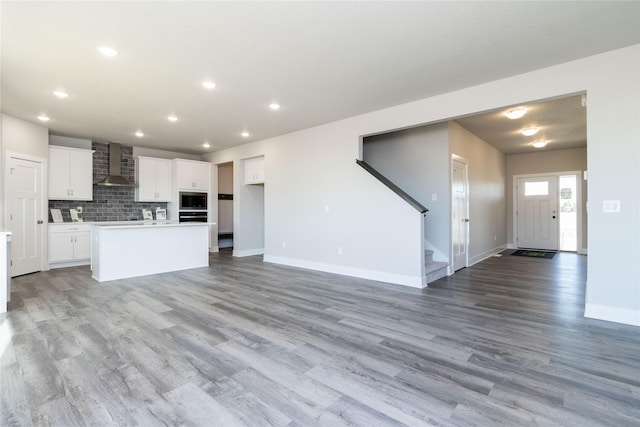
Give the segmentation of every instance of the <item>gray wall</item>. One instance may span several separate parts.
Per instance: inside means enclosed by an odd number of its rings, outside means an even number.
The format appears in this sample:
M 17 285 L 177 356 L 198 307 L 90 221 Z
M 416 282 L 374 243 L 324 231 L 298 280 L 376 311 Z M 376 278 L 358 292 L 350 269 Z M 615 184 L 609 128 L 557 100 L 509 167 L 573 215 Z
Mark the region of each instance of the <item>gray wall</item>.
M 587 147 L 580 148 L 514 155 L 510 155 L 506 157 L 507 171 L 507 236 L 509 244 L 514 244 L 513 227 L 513 179 L 514 175 L 519 175 L 545 173 L 575 171 L 585 171 L 587 168 Z M 587 246 L 587 228 L 588 230 L 586 205 L 587 199 L 587 181 L 580 179 L 582 186 L 582 247 L 577 250 L 586 250 Z
M 424 237 L 428 246 L 434 250 L 434 258 L 444 261 L 449 261 L 450 227 L 446 226 L 450 220 L 449 147 L 447 122 L 367 137 L 363 141 L 363 160 L 369 164 L 430 210 L 425 217 Z M 393 218 L 390 217 L 388 226 L 393 226 Z
M 469 201 L 470 220 L 469 229 L 469 263 L 473 264 L 497 252 L 507 244 L 506 226 L 507 222 L 507 208 L 505 196 L 506 176 L 506 162 L 504 154 L 454 122 L 449 122 L 449 137 L 451 153 L 465 158 L 468 163 Z

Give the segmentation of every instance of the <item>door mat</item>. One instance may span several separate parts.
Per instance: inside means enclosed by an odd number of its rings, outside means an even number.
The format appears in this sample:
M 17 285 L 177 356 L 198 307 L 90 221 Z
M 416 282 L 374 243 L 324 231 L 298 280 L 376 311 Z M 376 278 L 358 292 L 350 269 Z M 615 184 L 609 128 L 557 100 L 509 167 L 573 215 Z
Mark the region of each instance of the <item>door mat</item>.
M 517 250 L 514 252 L 510 254 L 516 256 L 521 256 L 539 258 L 551 259 L 555 256 L 556 252 L 541 251 L 535 250 Z

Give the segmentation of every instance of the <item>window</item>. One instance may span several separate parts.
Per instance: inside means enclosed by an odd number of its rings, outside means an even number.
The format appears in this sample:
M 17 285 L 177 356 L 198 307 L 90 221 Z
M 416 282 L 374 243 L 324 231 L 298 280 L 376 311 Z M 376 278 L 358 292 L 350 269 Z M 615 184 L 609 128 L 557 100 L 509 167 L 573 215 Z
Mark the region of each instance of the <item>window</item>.
M 549 195 L 549 181 L 540 181 L 538 182 L 525 182 L 524 195 L 527 196 L 544 196 Z

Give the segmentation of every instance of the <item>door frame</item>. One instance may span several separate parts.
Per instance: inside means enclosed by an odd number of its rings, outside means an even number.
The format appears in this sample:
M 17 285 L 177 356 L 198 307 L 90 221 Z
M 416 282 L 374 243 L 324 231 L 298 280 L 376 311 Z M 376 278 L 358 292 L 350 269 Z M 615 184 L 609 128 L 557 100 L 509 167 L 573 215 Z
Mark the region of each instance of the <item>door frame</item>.
M 9 163 L 12 158 L 35 162 L 42 164 L 42 178 L 41 176 L 42 192 L 40 202 L 41 210 L 40 215 L 43 221 L 43 227 L 40 252 L 41 260 L 40 270 L 45 271 L 49 270 L 48 255 L 48 159 L 40 157 L 12 151 L 6 151 L 4 159 L 4 212 L 3 212 L 5 224 L 8 222 L 9 206 L 8 200 L 9 190 L 8 186 L 10 173 L 10 165 Z
M 517 240 L 518 235 L 517 222 L 518 195 L 517 188 L 518 179 L 523 178 L 532 178 L 548 176 L 553 176 L 558 177 L 568 175 L 575 175 L 577 180 L 576 191 L 577 219 L 576 223 L 577 251 L 578 254 L 586 254 L 586 250 L 583 247 L 583 227 L 582 222 L 583 208 L 582 189 L 583 171 L 562 171 L 556 172 L 513 175 L 512 190 L 512 240 L 511 244 L 513 249 L 517 248 Z
M 454 207 L 453 188 L 453 162 L 456 161 L 464 163 L 466 171 L 465 175 L 466 185 L 465 209 L 467 218 L 470 216 L 470 210 L 469 201 L 470 197 L 469 176 L 469 163 L 467 159 L 452 152 L 450 163 L 450 218 L 452 218 L 455 206 Z M 449 274 L 455 273 L 454 253 L 453 246 L 453 220 L 450 223 L 450 259 Z M 466 222 L 465 256 L 464 261 L 464 268 L 469 267 L 469 253 L 470 231 L 470 222 Z

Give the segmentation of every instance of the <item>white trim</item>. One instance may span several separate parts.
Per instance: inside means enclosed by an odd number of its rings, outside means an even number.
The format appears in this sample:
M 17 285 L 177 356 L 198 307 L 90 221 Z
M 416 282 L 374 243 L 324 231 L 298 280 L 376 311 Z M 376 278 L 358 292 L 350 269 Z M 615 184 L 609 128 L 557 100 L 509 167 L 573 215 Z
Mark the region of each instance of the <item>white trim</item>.
M 584 250 L 586 255 L 586 247 L 582 249 L 583 240 L 582 220 L 583 214 L 583 206 L 582 183 L 581 179 L 582 171 L 574 170 L 575 171 L 553 172 L 545 173 L 525 174 L 513 175 L 512 190 L 512 230 L 513 242 L 508 245 L 510 249 L 518 249 L 517 238 L 518 237 L 517 230 L 517 202 L 518 204 L 517 182 L 519 178 L 529 178 L 549 176 L 554 176 L 558 177 L 568 175 L 576 175 L 576 205 L 577 209 L 576 216 L 576 228 L 577 248 L 579 248 L 578 253 Z
M 64 262 L 60 262 L 50 263 L 49 265 L 49 269 L 53 269 L 70 267 L 77 266 L 89 265 L 91 264 L 90 259 L 85 259 L 83 260 L 79 260 Z
M 210 253 L 214 253 L 219 252 L 219 246 L 213 246 L 211 247 L 210 247 L 209 251 Z
M 501 245 L 483 253 L 475 256 L 471 258 L 469 266 L 472 266 L 493 256 L 507 249 L 507 245 Z
M 397 274 L 375 271 L 332 264 L 323 263 L 276 256 L 264 255 L 264 262 L 272 263 L 318 271 L 372 280 L 411 287 L 416 288 L 424 288 L 426 285 L 426 277 L 422 276 L 413 276 Z
M 236 257 L 242 257 L 259 255 L 263 255 L 264 253 L 264 248 L 257 248 L 259 249 L 238 250 L 233 249 L 233 256 Z
M 640 311 L 620 308 L 595 304 L 586 303 L 585 306 L 585 317 L 636 326 L 640 326 Z
M 580 255 L 588 255 L 588 252 L 587 248 L 582 248 L 577 251 L 577 253 Z

